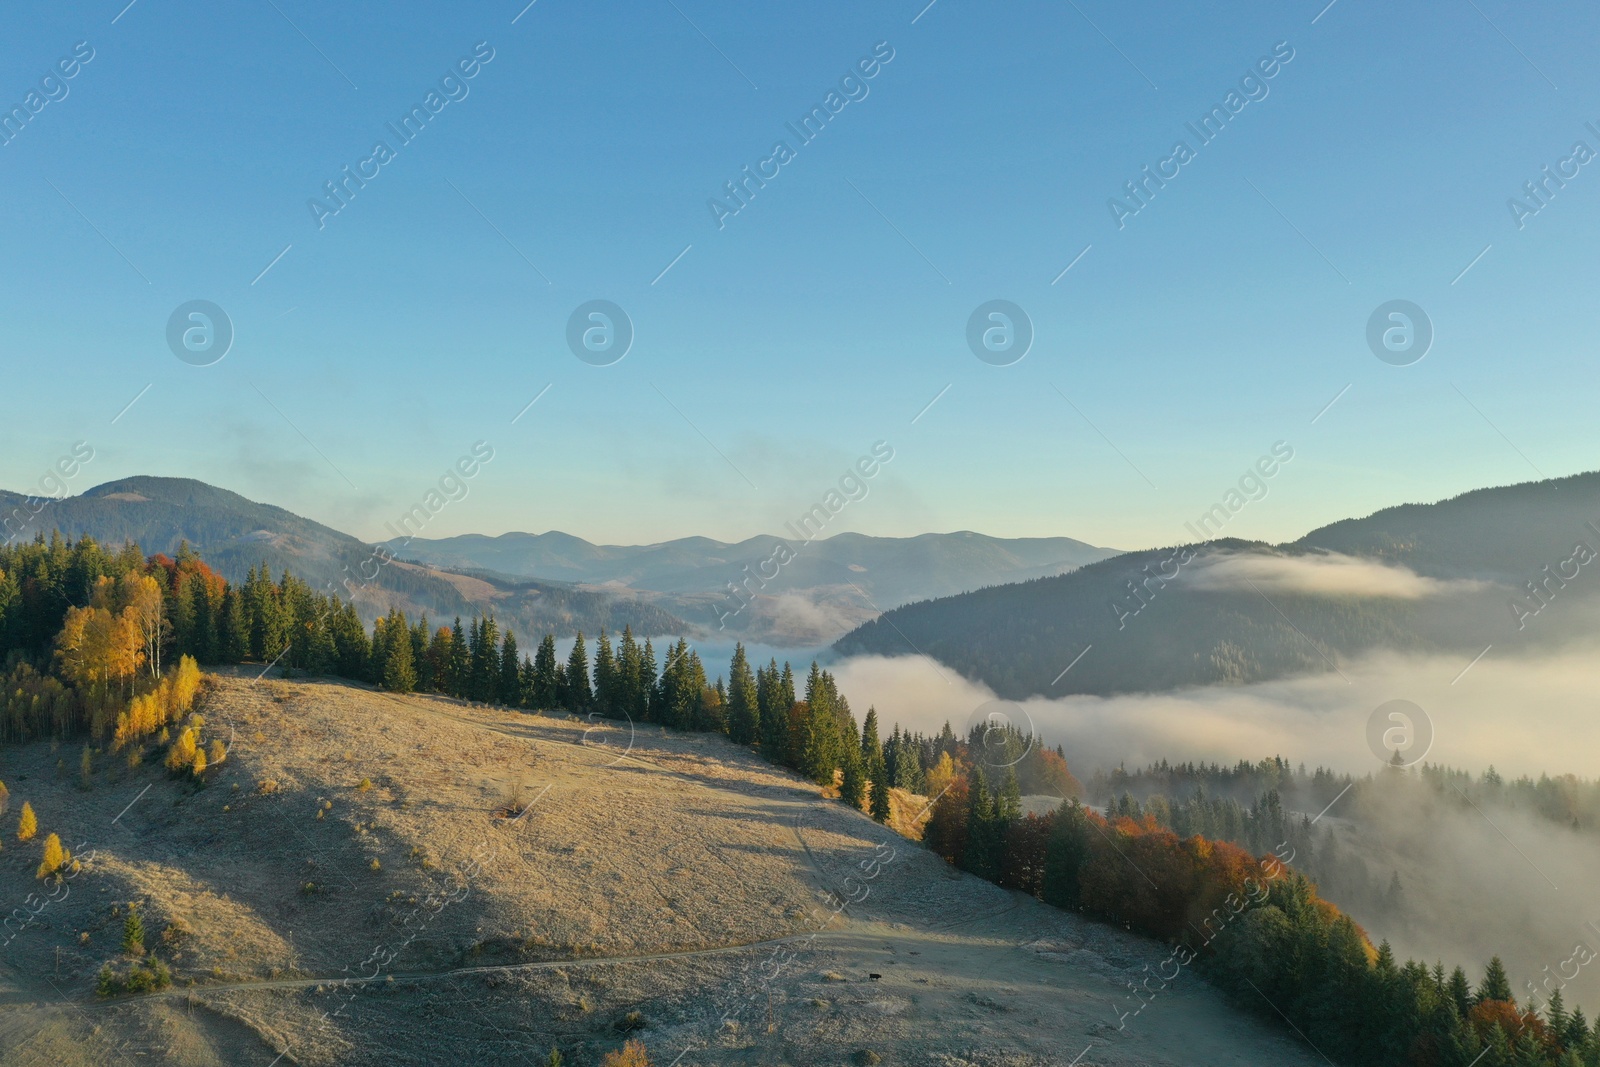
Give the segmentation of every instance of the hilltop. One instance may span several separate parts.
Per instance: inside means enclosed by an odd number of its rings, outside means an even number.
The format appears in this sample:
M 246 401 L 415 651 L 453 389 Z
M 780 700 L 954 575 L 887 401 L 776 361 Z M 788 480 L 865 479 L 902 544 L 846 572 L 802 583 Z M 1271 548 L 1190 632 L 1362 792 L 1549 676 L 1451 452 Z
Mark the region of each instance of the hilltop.
M 839 1064 L 868 1049 L 890 1064 L 1034 1065 L 1080 1063 L 1320 1063 L 1290 1035 L 1235 1010 L 1190 974 L 1119 1032 L 1113 1008 L 1130 984 L 1167 955 L 1165 947 L 1056 910 L 966 875 L 723 738 L 478 707 L 441 697 L 397 696 L 339 682 L 259 680 L 250 671 L 216 678 L 201 701 L 210 732 L 234 743 L 201 789 L 109 756 L 95 757 L 88 790 L 76 783 L 77 753 L 40 743 L 0 751 L 14 815 L 23 800 L 87 862 L 66 893 L 0 951 L 0 1064 L 130 1062 L 146 1051 L 191 1064 L 364 1064 L 541 1062 L 552 1045 L 583 1067 L 635 1028 L 660 1063 L 739 1064 Z M 119 953 L 128 905 L 137 905 L 151 951 L 170 965 L 175 984 L 165 992 L 97 1001 L 94 975 Z M 21 906 L 34 891 L 38 844 L 7 837 L 0 859 L 0 898 Z

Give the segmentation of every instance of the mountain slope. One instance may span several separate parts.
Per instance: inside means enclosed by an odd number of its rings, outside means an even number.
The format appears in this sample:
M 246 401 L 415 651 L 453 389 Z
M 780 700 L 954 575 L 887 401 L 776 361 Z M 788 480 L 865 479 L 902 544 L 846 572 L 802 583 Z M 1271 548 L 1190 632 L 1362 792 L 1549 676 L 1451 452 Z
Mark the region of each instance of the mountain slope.
M 1600 473 L 1480 490 L 1434 504 L 1409 504 L 1329 525 L 1282 546 L 1227 540 L 1118 556 L 1065 575 L 905 606 L 863 625 L 835 643 L 838 653 L 897 655 L 919 650 L 1011 697 L 1151 691 L 1189 685 L 1238 684 L 1301 672 L 1336 669 L 1338 659 L 1377 649 L 1476 653 L 1492 642 L 1507 649 L 1557 643 L 1586 627 L 1566 625 L 1600 601 L 1600 582 L 1586 580 L 1573 557 L 1576 542 L 1600 552 L 1600 533 L 1584 524 L 1600 517 Z M 1543 607 L 1526 593 L 1525 582 L 1547 579 L 1546 566 L 1568 580 L 1550 579 Z M 1060 673 L 1092 644 L 1094 650 L 1063 677 Z
M 152 761 L 130 769 L 122 758 L 97 760 L 87 789 L 57 773 L 51 744 L 7 747 L 3 756 L 14 803 L 30 802 L 42 829 L 77 844 L 84 868 L 47 902 L 34 873 L 41 842 L 6 842 L 0 896 L 37 912 L 0 953 L 0 1067 L 170 1062 L 198 1066 L 542 1064 L 553 1046 L 572 1064 L 594 1064 L 631 1034 L 645 1041 L 655 1063 L 835 1067 L 870 1049 L 887 1064 L 1065 1064 L 1093 1040 L 1096 1063 L 1321 1063 L 1292 1032 L 1231 1005 L 1192 971 L 1162 991 L 1158 1008 L 1116 1026 L 1118 998 L 1172 955 L 1169 947 L 979 881 L 723 738 L 519 713 L 325 682 L 256 681 L 253 673 L 221 679 L 203 706 L 210 730 L 237 739 L 202 790 L 173 779 Z M 100 966 L 128 969 L 122 946 L 127 902 L 138 902 L 149 954 L 172 967 L 171 989 L 101 1001 L 93 995 Z
M 634 598 L 572 588 L 559 583 L 448 574 L 434 568 L 401 562 L 383 563 L 370 544 L 280 508 L 193 480 L 141 476 L 113 481 L 45 506 L 27 534 L 59 530 L 68 537 L 90 536 L 105 544 L 137 543 L 147 554 L 174 554 L 185 540 L 230 581 L 241 581 L 251 567 L 266 563 L 276 574 L 287 568 L 320 590 L 341 590 L 369 619 L 395 605 L 414 615 L 426 611 L 435 621 L 491 611 L 525 637 L 549 631 L 566 634 L 576 630 L 620 629 L 625 623 L 644 634 L 680 633 L 686 624 L 665 610 Z M 11 514 L 27 498 L 0 490 L 0 513 Z

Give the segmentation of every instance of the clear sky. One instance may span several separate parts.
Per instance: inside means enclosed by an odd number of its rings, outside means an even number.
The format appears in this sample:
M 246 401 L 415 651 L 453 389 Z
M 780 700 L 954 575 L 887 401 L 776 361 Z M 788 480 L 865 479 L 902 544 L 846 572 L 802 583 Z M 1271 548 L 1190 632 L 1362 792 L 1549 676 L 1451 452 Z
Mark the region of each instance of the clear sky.
M 1600 74 L 1591 55 L 1600 20 L 1591 5 L 1305 3 L 1149 4 L 866 0 L 731 5 L 689 0 L 343 4 L 113 0 L 26 6 L 10 14 L 0 50 L 0 103 L 15 112 L 0 151 L 0 486 L 26 492 L 79 439 L 95 450 L 72 490 L 133 474 L 190 475 L 373 538 L 481 439 L 495 456 L 425 534 L 559 529 L 609 543 L 774 532 L 820 497 L 879 439 L 895 453 L 834 527 L 890 536 L 966 528 L 999 535 L 1067 535 L 1120 548 L 1170 542 L 1279 440 L 1295 451 L 1227 532 L 1272 540 L 1385 505 L 1597 467 L 1595 346 L 1600 166 L 1574 160 L 1575 141 L 1600 152 Z M 1395 367 L 1368 348 L 1368 317 L 1393 299 L 1413 300 L 1433 322 L 1433 346 L 1419 363 Z M 1020 362 L 996 367 L 968 348 L 968 317 L 992 299 L 1012 301 L 1032 320 L 1034 343 Z M 596 367 L 568 349 L 568 317 L 595 298 L 622 306 L 636 335 L 621 361 Z M 221 362 L 195 367 L 168 347 L 168 318 L 193 299 L 222 307 L 235 335 Z M 808 144 L 788 128 L 833 92 L 843 104 Z M 723 186 L 748 166 L 772 175 L 736 214 Z M 346 167 L 372 175 L 339 210 L 322 188 Z M 1141 206 L 1123 191 L 1145 166 L 1174 175 Z M 1534 202 L 1522 189 L 1548 166 L 1571 175 Z M 416 104 L 428 120 L 407 144 L 390 129 Z M 1210 144 L 1188 128 L 1220 105 Z

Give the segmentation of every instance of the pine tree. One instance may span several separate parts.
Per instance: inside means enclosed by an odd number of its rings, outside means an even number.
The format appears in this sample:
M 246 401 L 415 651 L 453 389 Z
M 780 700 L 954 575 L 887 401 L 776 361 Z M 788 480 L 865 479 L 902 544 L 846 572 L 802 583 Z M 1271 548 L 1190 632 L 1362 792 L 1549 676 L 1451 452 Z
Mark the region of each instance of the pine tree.
M 776 661 L 772 659 L 767 667 L 757 673 L 757 707 L 761 750 L 768 760 L 775 764 L 787 765 L 789 760 L 787 731 L 793 702 L 784 699 L 780 674 Z
M 613 718 L 619 717 L 618 709 L 619 703 L 617 667 L 609 637 L 602 626 L 597 640 L 595 663 L 594 709 L 601 715 Z
M 501 704 L 514 707 L 520 705 L 520 679 L 519 664 L 520 658 L 514 633 L 508 628 L 505 633 L 501 647 L 497 688 L 498 699 Z
M 398 693 L 410 693 L 415 689 L 416 679 L 411 630 L 406 624 L 404 616 L 397 609 L 384 627 L 385 642 L 382 683 L 385 689 Z
M 130 903 L 127 915 L 125 919 L 122 943 L 122 949 L 125 954 L 134 957 L 144 956 L 146 950 L 144 943 L 145 935 L 141 917 L 136 906 Z
M 411 655 L 416 684 L 415 689 L 420 692 L 431 692 L 436 690 L 437 686 L 433 671 L 433 664 L 429 654 L 431 633 L 427 617 L 425 612 L 412 627 L 410 633 Z
M 533 662 L 533 682 L 532 707 L 538 710 L 548 710 L 556 707 L 560 695 L 558 691 L 557 664 L 555 644 L 553 635 L 547 634 L 542 638 Z
M 1502 962 L 1498 956 L 1493 956 L 1487 966 L 1485 976 L 1477 989 L 1476 1002 L 1481 1003 L 1488 1000 L 1503 1001 L 1512 1001 L 1513 997 L 1508 977 Z
M 1007 820 L 1020 818 L 1022 813 L 1020 789 L 1014 766 L 1008 766 L 1003 781 L 996 812 L 998 818 Z
M 569 711 L 582 714 L 588 710 L 593 700 L 586 648 L 582 630 L 576 634 L 575 642 L 566 664 L 564 704 Z
M 17 835 L 19 842 L 25 842 L 32 839 L 37 834 L 37 820 L 30 803 L 25 801 L 22 807 L 19 820 L 19 826 Z
M 760 739 L 762 730 L 761 710 L 757 684 L 749 666 L 742 642 L 736 644 L 729 671 L 726 719 L 730 739 L 739 744 L 752 745 Z
M 86 791 L 92 788 L 92 756 L 90 747 L 86 744 L 83 748 L 80 763 L 80 788 Z
M 462 698 L 467 696 L 470 670 L 469 649 L 460 617 L 456 615 L 451 632 L 446 673 L 446 691 L 452 696 Z
M 625 626 L 618 648 L 616 666 L 616 694 L 613 714 L 631 717 L 642 721 L 642 703 L 639 696 L 644 690 L 641 678 L 641 652 L 631 632 L 631 627 Z
M 879 733 L 879 722 L 875 707 L 870 706 L 862 726 L 860 744 L 862 760 L 865 766 L 873 767 L 884 758 Z
M 840 800 L 859 812 L 865 793 L 865 776 L 859 752 L 854 751 L 854 746 L 850 746 L 844 753 L 842 759 L 842 774 L 840 788 Z
M 634 720 L 644 722 L 655 721 L 652 717 L 658 689 L 657 680 L 657 659 L 651 642 L 647 637 L 640 654 L 639 669 L 639 684 L 635 695 L 636 709 L 634 713 Z
M 237 589 L 230 586 L 225 590 L 221 617 L 219 658 L 222 662 L 232 664 L 244 662 L 249 656 L 250 636 L 243 598 Z
M 870 813 L 873 819 L 881 824 L 887 824 L 891 816 L 891 801 L 888 770 L 881 752 L 869 766 L 868 771 L 871 777 L 870 805 Z

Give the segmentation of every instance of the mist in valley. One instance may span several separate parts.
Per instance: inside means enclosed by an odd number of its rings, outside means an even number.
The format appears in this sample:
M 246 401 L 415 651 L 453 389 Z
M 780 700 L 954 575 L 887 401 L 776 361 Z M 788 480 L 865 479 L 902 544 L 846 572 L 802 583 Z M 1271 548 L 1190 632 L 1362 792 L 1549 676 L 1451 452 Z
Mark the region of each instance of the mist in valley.
M 1600 902 L 1600 833 L 1592 809 L 1583 828 L 1512 803 L 1511 784 L 1518 776 L 1600 778 L 1600 725 L 1594 693 L 1600 692 L 1600 642 L 1582 642 L 1546 654 L 1469 657 L 1378 654 L 1339 663 L 1337 671 L 1237 687 L 1208 687 L 1153 694 L 1009 701 L 927 657 L 856 657 L 833 667 L 857 714 L 874 705 L 884 726 L 936 733 L 947 720 L 958 735 L 998 714 L 1064 751 L 1069 765 L 1087 787 L 1096 771 L 1135 770 L 1151 762 L 1216 762 L 1225 766 L 1279 756 L 1310 771 L 1322 766 L 1358 781 L 1325 812 L 1294 810 L 1295 817 L 1317 819 L 1312 838 L 1322 850 L 1332 840 L 1337 873 L 1322 888 L 1378 940 L 1388 939 L 1398 957 L 1463 966 L 1475 984 L 1492 954 L 1506 962 L 1517 996 L 1547 1002 L 1552 989 L 1593 1016 L 1600 1001 Z M 1490 766 L 1507 784 L 1498 802 L 1495 791 L 1429 783 L 1414 770 L 1391 770 L 1368 745 L 1376 709 L 1393 699 L 1410 700 L 1423 712 L 1419 721 L 1398 726 L 1381 713 L 1377 731 L 1410 728 L 1390 738 L 1408 748 L 1402 759 L 1466 771 L 1477 786 Z M 1397 874 L 1401 892 L 1391 900 L 1387 889 Z

